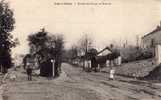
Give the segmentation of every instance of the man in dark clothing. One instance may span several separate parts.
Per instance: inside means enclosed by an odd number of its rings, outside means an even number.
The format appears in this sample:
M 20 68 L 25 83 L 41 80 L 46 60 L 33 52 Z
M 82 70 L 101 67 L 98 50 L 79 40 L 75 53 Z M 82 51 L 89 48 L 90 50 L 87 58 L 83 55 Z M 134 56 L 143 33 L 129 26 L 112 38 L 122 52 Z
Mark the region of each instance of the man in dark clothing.
M 28 76 L 28 80 L 31 81 L 32 79 L 32 69 L 30 64 L 28 63 L 27 62 L 26 71 Z

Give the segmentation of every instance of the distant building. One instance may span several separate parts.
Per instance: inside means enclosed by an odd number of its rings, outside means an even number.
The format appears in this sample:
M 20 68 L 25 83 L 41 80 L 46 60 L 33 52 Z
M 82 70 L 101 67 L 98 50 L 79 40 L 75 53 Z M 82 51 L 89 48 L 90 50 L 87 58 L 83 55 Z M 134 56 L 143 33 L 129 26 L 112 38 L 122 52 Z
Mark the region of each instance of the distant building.
M 110 51 L 106 48 L 104 49 L 99 52 L 98 52 L 97 56 L 105 56 L 109 54 L 110 53 L 112 52 Z
M 155 29 L 151 32 L 147 34 L 142 37 L 142 48 L 151 49 L 149 48 L 154 48 L 156 44 L 161 44 L 161 23 L 160 21 L 160 25 L 157 26 L 156 29 Z

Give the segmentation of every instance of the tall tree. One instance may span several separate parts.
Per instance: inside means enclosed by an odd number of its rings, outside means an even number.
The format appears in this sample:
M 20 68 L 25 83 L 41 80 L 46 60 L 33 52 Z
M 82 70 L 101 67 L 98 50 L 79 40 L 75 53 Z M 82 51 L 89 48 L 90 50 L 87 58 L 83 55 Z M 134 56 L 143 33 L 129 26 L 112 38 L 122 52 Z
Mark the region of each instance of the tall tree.
M 44 30 L 46 29 L 42 29 L 41 31 L 37 32 L 34 34 L 29 35 L 28 39 L 30 48 L 30 54 L 33 55 L 37 55 L 39 64 L 43 62 L 45 62 L 50 59 L 55 59 L 55 67 L 56 71 L 55 74 L 58 75 L 58 71 L 61 70 L 60 65 L 61 67 L 62 58 L 62 54 L 64 47 L 64 40 L 63 35 L 52 35 L 48 33 L 48 32 Z
M 80 38 L 79 43 L 80 43 L 79 47 L 81 51 L 81 52 L 84 56 L 83 57 L 83 69 L 85 69 L 85 59 L 87 59 L 88 54 L 87 54 L 90 49 L 92 49 L 93 43 L 93 39 L 87 34 L 85 34 Z
M 56 35 L 55 38 L 56 36 L 55 41 L 55 59 L 56 73 L 55 71 L 56 76 L 58 76 L 60 71 L 61 71 L 62 55 L 63 55 L 64 45 L 64 39 L 63 35 Z
M 13 39 L 13 37 L 11 33 L 10 33 L 14 28 L 15 20 L 13 15 L 13 11 L 9 8 L 8 3 L 6 3 L 3 1 L 1 1 L 0 4 L 0 68 L 1 72 L 6 73 L 8 68 L 11 67 L 12 63 L 11 56 L 11 48 L 16 46 L 16 42 Z
M 71 49 L 69 50 L 70 58 L 72 59 L 78 56 L 78 47 L 76 45 L 72 45 Z
M 48 54 L 44 53 L 48 51 L 46 51 L 47 46 L 47 44 L 46 46 L 48 39 L 49 41 L 49 38 L 47 34 L 49 33 L 44 30 L 46 29 L 42 29 L 41 31 L 35 33 L 28 36 L 28 38 L 30 49 L 30 53 L 31 55 L 35 55 L 36 54 L 40 56 L 38 57 L 42 59 L 40 59 L 38 59 L 40 63 L 40 60 L 42 61 L 43 58 L 45 60 L 46 59 L 48 58 L 46 58 Z
M 93 40 L 88 34 L 84 34 L 80 39 L 79 43 L 81 44 L 79 46 L 83 54 L 86 55 L 89 49 L 90 50 L 92 48 L 93 44 Z

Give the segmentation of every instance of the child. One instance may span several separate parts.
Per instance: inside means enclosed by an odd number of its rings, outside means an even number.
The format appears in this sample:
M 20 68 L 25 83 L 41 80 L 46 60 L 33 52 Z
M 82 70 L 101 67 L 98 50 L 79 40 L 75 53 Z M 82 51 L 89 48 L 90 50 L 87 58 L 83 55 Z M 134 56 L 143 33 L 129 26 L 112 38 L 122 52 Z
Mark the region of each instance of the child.
M 114 68 L 111 68 L 110 73 L 110 80 L 114 80 L 114 76 L 115 72 Z

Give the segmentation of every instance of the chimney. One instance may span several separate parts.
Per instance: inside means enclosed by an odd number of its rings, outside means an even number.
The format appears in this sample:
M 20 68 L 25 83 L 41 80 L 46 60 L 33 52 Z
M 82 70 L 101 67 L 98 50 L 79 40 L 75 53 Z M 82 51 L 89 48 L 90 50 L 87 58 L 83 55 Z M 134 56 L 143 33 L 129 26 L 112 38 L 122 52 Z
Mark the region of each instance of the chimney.
M 161 29 L 161 20 L 159 25 L 157 25 L 157 29 Z

